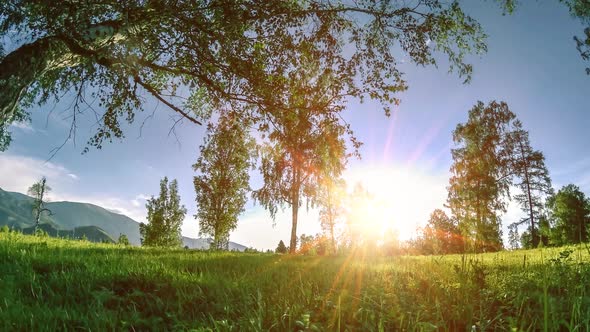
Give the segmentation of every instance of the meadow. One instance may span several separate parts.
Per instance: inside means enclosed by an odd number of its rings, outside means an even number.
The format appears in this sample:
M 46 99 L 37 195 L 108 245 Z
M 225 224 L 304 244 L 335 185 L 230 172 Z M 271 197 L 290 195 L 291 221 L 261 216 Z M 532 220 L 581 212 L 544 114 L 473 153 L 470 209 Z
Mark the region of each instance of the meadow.
M 590 255 L 585 246 L 553 248 L 472 255 L 372 257 L 361 251 L 336 257 L 302 256 L 267 254 L 150 249 L 32 236 L 3 232 L 0 238 L 0 331 L 84 330 L 93 331 L 119 330 L 270 331 L 395 331 L 520 331 L 557 330 L 590 331 Z

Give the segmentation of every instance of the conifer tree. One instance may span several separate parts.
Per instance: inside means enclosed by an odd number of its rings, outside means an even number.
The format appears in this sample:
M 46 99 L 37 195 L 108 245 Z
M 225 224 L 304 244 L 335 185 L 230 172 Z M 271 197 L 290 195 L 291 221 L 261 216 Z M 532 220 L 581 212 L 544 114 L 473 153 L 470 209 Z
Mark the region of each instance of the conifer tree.
M 287 248 L 282 240 L 280 240 L 276 249 L 275 250 L 276 253 L 282 253 L 280 254 L 287 253 Z
M 551 184 L 549 173 L 545 165 L 543 153 L 532 148 L 530 142 L 528 132 L 523 129 L 520 121 L 516 120 L 514 123 L 514 129 L 510 136 L 508 144 L 512 144 L 514 153 L 511 167 L 516 181 L 515 185 L 522 191 L 513 197 L 520 205 L 523 211 L 528 215 L 515 224 L 519 225 L 527 222 L 530 235 L 532 248 L 536 248 L 540 242 L 541 236 L 539 230 L 539 221 L 542 216 L 546 197 L 552 194 L 553 190 Z

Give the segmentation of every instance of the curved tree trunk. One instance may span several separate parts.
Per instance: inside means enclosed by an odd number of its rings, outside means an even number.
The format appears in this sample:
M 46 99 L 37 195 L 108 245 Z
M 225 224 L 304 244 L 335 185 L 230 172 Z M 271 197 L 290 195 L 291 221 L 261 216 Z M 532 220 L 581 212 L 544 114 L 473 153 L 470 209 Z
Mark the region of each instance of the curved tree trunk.
M 10 122 L 14 117 L 20 101 L 25 91 L 41 76 L 52 66 L 56 65 L 61 62 L 60 59 L 67 53 L 67 49 L 62 41 L 55 37 L 47 37 L 36 40 L 34 43 L 25 44 L 5 56 L 0 63 L 0 100 L 0 123 Z

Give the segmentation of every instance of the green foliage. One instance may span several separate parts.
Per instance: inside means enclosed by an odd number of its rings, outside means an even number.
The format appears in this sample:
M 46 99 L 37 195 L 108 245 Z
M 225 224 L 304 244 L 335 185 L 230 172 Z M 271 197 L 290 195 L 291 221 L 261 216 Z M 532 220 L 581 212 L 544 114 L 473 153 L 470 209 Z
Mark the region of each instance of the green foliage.
M 345 215 L 346 185 L 345 181 L 342 179 L 335 179 L 331 177 L 325 177 L 319 193 L 319 206 L 320 204 L 319 218 L 322 230 L 329 239 L 329 245 L 328 252 L 333 253 L 337 252 L 336 237 L 337 237 L 336 230 L 338 224 L 342 223 Z
M 233 113 L 222 115 L 218 121 L 217 125 L 209 124 L 208 133 L 204 143 L 200 148 L 200 155 L 193 169 L 200 173 L 194 179 L 197 206 L 198 210 L 195 216 L 199 221 L 199 235 L 212 235 L 211 248 L 217 250 L 223 249 L 228 250 L 229 232 L 237 227 L 238 217 L 244 210 L 244 206 L 247 201 L 247 194 L 250 189 L 249 184 L 249 170 L 254 167 L 254 161 L 255 143 L 248 133 L 246 124 L 239 122 Z
M 421 234 L 418 238 L 418 245 L 421 253 L 429 255 L 451 254 L 464 252 L 464 243 L 458 226 L 457 221 L 447 216 L 445 212 L 439 209 L 435 209 L 431 214 L 427 224 L 421 229 Z
M 324 235 L 316 234 L 315 236 L 302 234 L 299 238 L 299 248 L 297 252 L 301 254 L 314 255 L 325 255 L 327 252 L 328 244 L 328 240 Z
M 528 229 L 531 235 L 531 244 L 524 247 L 529 248 L 536 248 L 539 244 L 541 240 L 540 227 L 540 219 L 543 218 L 543 213 L 545 198 L 553 193 L 549 173 L 545 165 L 545 159 L 542 152 L 535 150 L 531 147 L 528 132 L 523 129 L 520 121 L 516 120 L 512 131 L 506 144 L 512 145 L 513 155 L 511 166 L 512 172 L 517 181 L 513 184 L 522 191 L 513 198 L 520 204 L 522 211 L 526 213 L 527 217 L 521 219 L 516 225 L 528 223 Z
M 36 104 L 45 104 L 61 97 L 64 91 L 72 91 L 75 97 L 71 112 L 84 112 L 86 100 L 97 99 L 100 122 L 96 135 L 87 143 L 100 148 L 103 143 L 124 137 L 121 121 L 132 122 L 147 100 L 142 96 L 147 95 L 164 104 L 181 117 L 198 124 L 213 110 L 230 102 L 243 118 L 255 119 L 268 126 L 267 115 L 286 105 L 276 98 L 290 90 L 289 81 L 299 70 L 296 59 L 309 58 L 321 65 L 321 71 L 330 71 L 338 82 L 339 95 L 377 100 L 388 114 L 398 102 L 397 93 L 406 89 L 407 85 L 397 65 L 403 57 L 418 65 L 436 65 L 441 55 L 447 57 L 450 68 L 468 81 L 473 68 L 465 60 L 467 54 L 480 54 L 486 51 L 485 36 L 479 23 L 464 13 L 459 3 L 434 0 L 415 3 L 369 1 L 344 3 L 320 1 L 294 1 L 272 0 L 225 3 L 219 6 L 200 0 L 186 0 L 169 3 L 106 0 L 99 2 L 32 2 L 21 0 L 11 0 L 0 3 L 0 50 L 11 49 L 9 53 L 0 56 L 0 138 L 4 134 L 8 124 L 28 115 L 26 111 Z M 11 37 L 27 40 L 13 46 Z
M 565 3 L 569 10 L 571 15 L 576 18 L 580 20 L 586 26 L 583 32 L 584 34 L 582 37 L 574 36 L 574 40 L 576 43 L 576 47 L 582 59 L 586 61 L 590 61 L 590 2 L 586 0 L 560 0 L 560 2 Z M 586 67 L 586 73 L 590 76 L 590 67 Z
M 519 246 L 518 226 L 524 224 L 528 225 L 528 234 L 520 239 L 530 239 L 531 243 L 522 246 L 528 248 L 535 247 L 542 241 L 547 245 L 547 236 L 541 234 L 540 230 L 545 198 L 552 193 L 551 183 L 542 152 L 533 149 L 530 143 L 528 132 L 522 128 L 522 124 L 509 109 L 507 103 L 494 101 L 486 106 L 480 102 L 470 111 L 468 121 L 463 124 L 459 124 L 453 134 L 453 140 L 458 147 L 452 150 L 453 164 L 451 168 L 452 175 L 448 189 L 448 204 L 454 216 L 459 222 L 459 227 L 471 250 L 480 251 L 498 250 L 502 247 L 500 214 L 506 211 L 507 198 L 511 197 L 508 189 L 512 186 L 520 189 L 514 198 L 520 205 L 525 217 L 509 226 L 509 244 L 513 249 Z
M 125 234 L 120 234 L 119 239 L 118 237 L 117 244 L 119 244 L 125 246 L 131 245 L 130 244 L 128 238 Z
M 180 198 L 178 194 L 178 186 L 176 180 L 172 180 L 168 186 L 168 178 L 166 177 L 160 181 L 160 193 L 158 198 L 151 197 L 147 202 L 146 207 L 148 211 L 147 216 L 148 224 L 140 224 L 141 243 L 145 246 L 170 247 L 180 247 L 182 243 L 181 232 L 181 228 L 186 212 L 185 207 L 180 205 Z
M 508 226 L 509 231 L 508 236 L 508 240 L 509 248 L 512 249 L 517 249 L 520 247 L 521 239 L 519 236 L 518 227 L 516 224 L 512 224 Z
M 573 247 L 551 248 L 478 255 L 457 255 L 418 257 L 399 256 L 382 258 L 369 256 L 293 256 L 223 252 L 202 252 L 189 250 L 131 247 L 25 236 L 15 233 L 0 233 L 0 269 L 3 286 L 0 290 L 0 330 L 51 331 L 77 329 L 100 331 L 106 330 L 291 331 L 303 329 L 325 331 L 343 330 L 356 331 L 434 330 L 455 331 L 491 331 L 586 330 L 590 325 L 590 267 L 590 254 Z
M 48 212 L 51 216 L 51 211 L 45 207 L 46 199 L 45 195 L 51 191 L 51 189 L 46 183 L 46 178 L 42 176 L 42 179 L 35 183 L 28 189 L 28 193 L 33 199 L 32 212 L 35 219 L 35 233 L 37 233 L 40 221 L 41 215 L 44 212 Z
M 554 244 L 561 245 L 575 243 L 587 242 L 590 228 L 590 201 L 578 187 L 572 184 L 563 187 L 554 195 L 548 199 L 547 204 L 550 211 L 550 218 L 552 226 L 551 233 L 551 239 Z
M 482 102 L 478 102 L 469 112 L 467 123 L 457 125 L 453 133 L 453 140 L 458 147 L 451 150 L 453 161 L 451 168 L 452 177 L 449 181 L 448 194 L 448 204 L 454 217 L 458 219 L 458 225 L 470 250 L 477 252 L 486 251 L 495 251 L 502 248 L 500 213 L 505 212 L 506 208 L 506 203 L 504 199 L 508 195 L 512 177 L 511 163 L 514 149 L 510 135 L 516 117 L 509 109 L 507 103 L 491 101 L 487 106 Z
M 282 240 L 280 240 L 276 249 L 275 248 L 275 253 L 283 254 L 287 253 L 287 248 Z
M 340 93 L 342 80 L 335 76 L 332 70 L 325 69 L 310 56 L 306 56 L 293 60 L 293 65 L 300 66 L 300 71 L 283 79 L 288 80 L 288 89 L 277 93 L 276 97 L 280 107 L 267 114 L 266 118 L 271 125 L 261 125 L 260 130 L 269 134 L 262 137 L 259 149 L 261 158 L 260 169 L 264 182 L 262 187 L 253 193 L 254 199 L 267 209 L 274 221 L 277 211 L 286 205 L 291 208 L 292 220 L 290 243 L 290 252 L 295 253 L 297 235 L 298 211 L 305 199 L 308 207 L 320 204 L 322 187 L 325 183 L 324 178 L 339 178 L 349 157 L 346 150 L 346 138 L 350 139 L 354 152 L 357 156 L 360 143 L 354 137 L 349 125 L 344 122 L 339 114 L 344 106 L 344 98 Z

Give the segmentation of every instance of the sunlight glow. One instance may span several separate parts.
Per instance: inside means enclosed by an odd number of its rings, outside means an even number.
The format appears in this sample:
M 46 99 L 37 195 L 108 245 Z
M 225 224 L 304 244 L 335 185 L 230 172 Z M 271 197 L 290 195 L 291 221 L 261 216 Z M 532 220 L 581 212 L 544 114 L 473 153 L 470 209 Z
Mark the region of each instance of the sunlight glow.
M 424 225 L 427 221 L 430 213 L 437 208 L 442 208 L 446 198 L 446 189 L 448 174 L 433 175 L 429 172 L 405 167 L 390 167 L 384 168 L 370 167 L 368 168 L 354 168 L 346 172 L 345 176 L 350 192 L 356 183 L 360 183 L 368 190 L 372 197 L 361 202 L 352 203 L 361 205 L 358 218 L 362 220 L 355 226 L 362 229 L 362 233 L 368 233 L 377 238 L 382 237 L 389 229 L 398 232 L 401 240 L 405 240 L 414 237 L 418 226 Z

